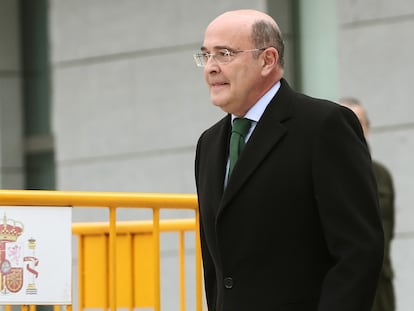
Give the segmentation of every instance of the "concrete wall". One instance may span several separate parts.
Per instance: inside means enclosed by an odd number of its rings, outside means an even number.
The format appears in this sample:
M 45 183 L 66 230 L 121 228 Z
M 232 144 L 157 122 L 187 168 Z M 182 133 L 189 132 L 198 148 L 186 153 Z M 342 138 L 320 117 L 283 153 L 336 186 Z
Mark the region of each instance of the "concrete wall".
M 374 157 L 387 165 L 393 174 L 396 191 L 396 236 L 392 246 L 392 253 L 396 275 L 395 280 L 398 311 L 411 311 L 414 305 L 414 297 L 412 293 L 412 280 L 414 280 L 414 224 L 413 187 L 414 167 L 412 163 L 414 148 L 414 109 L 413 100 L 414 96 L 413 79 L 414 64 L 413 60 L 414 50 L 413 32 L 414 26 L 414 2 L 409 0 L 386 1 L 388 0 L 364 1 L 343 0 L 337 1 L 339 24 L 339 87 L 341 96 L 350 95 L 357 97 L 366 105 L 372 124 L 372 130 L 369 141 Z
M 292 68 L 296 64 L 289 56 L 294 48 L 290 17 L 291 1 L 218 1 L 177 1 L 49 0 L 52 77 L 53 130 L 56 152 L 57 188 L 61 190 L 129 191 L 148 192 L 194 192 L 193 163 L 195 145 L 200 132 L 224 114 L 211 105 L 200 69 L 193 64 L 192 55 L 201 45 L 204 29 L 212 17 L 226 10 L 247 7 L 270 11 L 278 20 L 287 37 L 287 77 L 295 75 Z M 414 149 L 414 114 L 412 81 L 414 46 L 411 33 L 414 25 L 414 2 L 407 0 L 372 0 L 366 1 L 338 0 L 338 96 L 352 95 L 361 99 L 367 107 L 372 125 L 372 132 L 369 141 L 374 157 L 389 167 L 394 176 L 397 209 L 396 238 L 393 244 L 393 254 L 398 311 L 410 311 L 414 303 L 411 281 L 414 277 L 414 231 L 413 227 L 414 211 L 411 207 L 414 170 L 411 160 Z M 23 157 L 18 0 L 1 0 L 0 5 L 0 38 L 5 44 L 0 44 L 0 188 L 21 188 L 23 184 Z M 163 242 L 163 273 L 174 279 L 174 270 L 168 269 L 177 262 L 168 236 Z M 79 213 L 75 210 L 74 220 L 100 220 L 95 211 Z M 178 297 L 172 290 L 163 300 L 176 305 Z M 189 216 L 181 213 L 164 215 L 168 217 Z M 168 291 L 172 288 L 168 282 L 162 286 Z
M 0 105 L 0 188 L 15 189 L 20 189 L 23 185 L 23 161 L 22 150 L 23 146 L 22 135 L 22 107 L 20 60 L 19 23 L 19 10 L 18 1 L 10 0 L 2 0 L 0 3 Z

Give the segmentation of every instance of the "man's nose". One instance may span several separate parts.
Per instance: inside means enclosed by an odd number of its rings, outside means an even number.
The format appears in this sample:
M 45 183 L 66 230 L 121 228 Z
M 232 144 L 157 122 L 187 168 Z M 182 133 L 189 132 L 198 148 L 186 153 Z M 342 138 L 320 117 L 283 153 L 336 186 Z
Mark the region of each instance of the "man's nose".
M 215 55 L 209 55 L 209 56 L 205 65 L 205 71 L 210 72 L 214 71 L 218 71 L 220 67 L 214 56 Z

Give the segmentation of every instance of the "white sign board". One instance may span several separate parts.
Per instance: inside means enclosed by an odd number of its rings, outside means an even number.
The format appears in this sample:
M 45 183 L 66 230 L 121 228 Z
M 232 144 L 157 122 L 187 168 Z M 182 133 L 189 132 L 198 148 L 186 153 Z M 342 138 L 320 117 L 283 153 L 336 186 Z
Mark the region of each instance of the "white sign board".
M 0 206 L 0 304 L 34 304 L 38 305 L 59 304 L 71 304 L 71 264 L 72 260 L 71 245 L 72 207 L 44 207 Z

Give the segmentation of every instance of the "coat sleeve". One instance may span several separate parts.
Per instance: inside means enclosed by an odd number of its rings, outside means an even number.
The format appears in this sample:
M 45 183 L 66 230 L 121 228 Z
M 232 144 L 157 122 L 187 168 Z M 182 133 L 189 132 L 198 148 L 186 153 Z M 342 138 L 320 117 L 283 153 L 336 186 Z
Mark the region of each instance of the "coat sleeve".
M 384 247 L 384 237 L 379 213 L 378 196 L 370 155 L 359 122 L 353 113 L 347 109 L 339 106 L 332 111 L 325 119 L 316 143 L 312 161 L 315 191 L 321 223 L 328 248 L 335 263 L 327 274 L 323 282 L 318 311 L 365 311 L 370 310 L 375 295 L 376 287 L 382 264 Z

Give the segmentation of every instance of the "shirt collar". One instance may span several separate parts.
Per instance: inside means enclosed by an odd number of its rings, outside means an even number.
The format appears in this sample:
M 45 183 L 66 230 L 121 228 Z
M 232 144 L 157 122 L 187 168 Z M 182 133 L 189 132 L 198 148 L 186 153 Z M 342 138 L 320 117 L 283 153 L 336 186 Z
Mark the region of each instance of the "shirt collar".
M 248 111 L 244 117 L 253 121 L 258 122 L 263 114 L 267 106 L 270 102 L 273 97 L 275 96 L 281 85 L 280 81 L 277 82 L 277 83 L 273 85 L 271 89 L 264 94 Z M 232 115 L 232 123 L 236 116 Z

